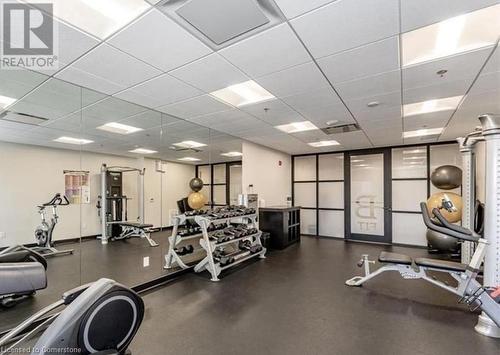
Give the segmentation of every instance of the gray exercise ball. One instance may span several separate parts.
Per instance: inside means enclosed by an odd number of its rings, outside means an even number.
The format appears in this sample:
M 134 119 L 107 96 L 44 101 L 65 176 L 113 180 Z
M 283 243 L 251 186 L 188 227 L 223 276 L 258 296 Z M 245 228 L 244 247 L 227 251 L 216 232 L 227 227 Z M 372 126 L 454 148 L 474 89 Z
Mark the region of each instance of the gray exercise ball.
M 458 251 L 460 247 L 460 244 L 457 239 L 438 232 L 434 231 L 428 229 L 426 234 L 427 242 L 428 240 L 428 245 L 431 250 L 435 250 L 443 252 L 449 252 L 453 253 Z
M 456 166 L 448 165 L 444 165 L 437 168 L 432 172 L 431 177 L 431 181 L 434 186 L 440 189 L 445 190 L 449 190 L 457 188 L 462 185 L 462 170 Z
M 199 192 L 203 187 L 203 181 L 199 178 L 194 178 L 190 181 L 189 185 L 193 192 Z

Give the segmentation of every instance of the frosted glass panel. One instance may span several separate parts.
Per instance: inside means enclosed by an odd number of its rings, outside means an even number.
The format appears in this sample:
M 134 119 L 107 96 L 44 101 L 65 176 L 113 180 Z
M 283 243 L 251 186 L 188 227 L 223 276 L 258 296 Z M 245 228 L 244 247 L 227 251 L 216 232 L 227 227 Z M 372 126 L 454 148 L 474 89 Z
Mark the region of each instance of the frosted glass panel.
M 211 177 L 210 170 L 210 166 L 199 166 L 198 169 L 198 177 L 203 180 L 203 183 L 206 184 L 211 184 Z
M 419 180 L 415 181 L 392 181 L 392 209 L 396 211 L 420 211 L 419 203 L 427 201 L 427 180 Z
M 210 186 L 203 186 L 202 190 L 200 190 L 200 194 L 201 192 L 205 197 L 208 205 L 211 201 L 210 190 Z
M 393 229 L 393 242 L 395 243 L 425 246 L 427 245 L 426 234 L 427 229 L 423 222 L 422 215 L 420 214 L 416 214 L 392 213 Z
M 362 234 L 375 235 L 383 237 L 384 235 L 384 158 L 383 154 L 372 154 L 368 155 L 351 156 L 351 230 L 353 234 Z
M 213 176 L 214 180 L 213 182 L 214 184 L 221 183 L 226 183 L 226 165 L 224 164 L 221 164 L 217 165 L 213 165 Z
M 230 199 L 229 203 L 235 206 L 238 202 L 238 195 L 242 193 L 242 169 L 241 165 L 232 165 L 229 167 L 230 179 Z
M 326 155 L 319 155 L 319 180 L 344 180 L 344 158 L 343 154 L 330 154 Z
M 294 205 L 302 207 L 316 207 L 316 183 L 294 183 Z
M 461 158 L 458 146 L 458 144 L 450 144 L 448 145 L 440 145 L 430 146 L 430 163 L 431 173 L 438 167 L 444 165 L 453 165 L 461 168 Z
M 316 180 L 316 156 L 307 156 L 303 157 L 295 157 L 294 164 L 294 181 L 309 181 Z
M 427 152 L 426 147 L 409 147 L 405 148 L 392 149 L 392 178 L 427 178 Z
M 319 182 L 319 195 L 318 208 L 344 208 L 344 182 Z
M 316 233 L 316 210 L 307 210 L 301 209 L 300 214 L 301 212 L 301 233 L 304 234 L 310 234 L 315 235 Z
M 323 211 L 319 210 L 319 235 L 340 238 L 344 238 L 344 211 Z
M 216 204 L 226 204 L 226 185 L 214 185 L 213 188 L 213 192 L 214 194 L 213 199 L 213 203 Z

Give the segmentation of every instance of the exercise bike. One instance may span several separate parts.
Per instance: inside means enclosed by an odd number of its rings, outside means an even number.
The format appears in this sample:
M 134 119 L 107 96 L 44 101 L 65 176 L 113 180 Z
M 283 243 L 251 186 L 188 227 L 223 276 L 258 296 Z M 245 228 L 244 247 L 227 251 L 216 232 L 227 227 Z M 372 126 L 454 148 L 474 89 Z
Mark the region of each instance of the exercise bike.
M 46 307 L 27 319 L 0 339 L 0 355 L 17 353 L 21 344 L 30 340 L 43 329 L 45 330 L 36 342 L 34 346 L 30 347 L 30 353 L 39 355 L 54 354 L 87 354 L 114 355 L 130 354 L 127 349 L 141 325 L 144 314 L 144 304 L 142 298 L 132 290 L 112 280 L 103 278 L 93 283 L 78 287 L 63 294 L 62 299 Z M 54 313 L 59 307 L 66 306 L 61 312 Z
M 472 311 L 480 309 L 500 328 L 500 287 L 484 288 L 476 279 L 479 273 L 485 256 L 488 243 L 482 236 L 471 230 L 449 223 L 436 207 L 432 211 L 434 219 L 430 217 L 426 203 L 422 202 L 420 206 L 425 225 L 431 230 L 448 235 L 462 241 L 473 242 L 477 244 L 473 257 L 468 265 L 455 262 L 424 258 L 413 259 L 406 255 L 386 252 L 382 252 L 377 260 L 384 265 L 372 273 L 369 266 L 375 262 L 369 260 L 367 255 L 363 255 L 357 266 L 364 267 L 365 275 L 353 277 L 345 282 L 347 286 L 361 286 L 367 281 L 387 271 L 397 271 L 405 279 L 421 279 L 455 294 L 460 297 L 460 302 L 467 304 Z M 457 281 L 458 286 L 454 287 L 429 275 L 428 271 L 438 272 L 448 274 Z M 453 213 L 455 208 L 451 201 L 443 201 L 441 208 Z
M 61 194 L 57 193 L 50 201 L 39 206 L 38 207 L 38 212 L 41 217 L 41 224 L 36 229 L 34 234 L 37 246 L 30 248 L 33 250 L 41 254 L 45 257 L 49 257 L 69 254 L 73 254 L 74 250 L 73 249 L 65 250 L 59 250 L 55 248 L 52 239 L 54 229 L 58 222 L 57 207 L 69 205 L 69 202 L 66 196 L 61 197 Z M 52 207 L 52 216 L 50 222 L 47 221 L 46 214 L 46 207 Z

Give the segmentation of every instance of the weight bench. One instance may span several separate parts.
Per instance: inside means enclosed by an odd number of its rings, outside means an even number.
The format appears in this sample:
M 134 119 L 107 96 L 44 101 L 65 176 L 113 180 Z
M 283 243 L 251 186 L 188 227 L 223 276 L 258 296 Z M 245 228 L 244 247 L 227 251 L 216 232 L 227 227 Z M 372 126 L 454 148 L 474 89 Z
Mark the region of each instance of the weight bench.
M 156 247 L 160 245 L 150 237 L 150 233 L 149 229 L 154 226 L 151 224 L 144 224 L 136 222 L 130 222 L 110 222 L 110 224 L 116 224 L 120 226 L 122 230 L 119 236 L 113 238 L 113 240 L 121 240 L 130 238 L 135 237 L 144 238 L 147 240 L 151 247 Z
M 443 272 L 449 274 L 453 277 L 458 280 L 460 274 L 466 271 L 467 266 L 461 263 L 425 258 L 416 258 L 414 259 L 409 256 L 402 254 L 382 251 L 377 260 L 384 265 L 372 273 L 370 270 L 370 264 L 376 263 L 368 259 L 368 254 L 362 255 L 362 259 L 357 264 L 359 268 L 364 266 L 365 276 L 356 276 L 346 281 L 346 285 L 351 286 L 361 286 L 367 281 L 387 271 L 395 271 L 399 272 L 403 279 L 422 279 L 456 294 L 458 294 L 457 289 L 437 280 L 433 277 L 427 275 L 427 271 L 432 271 Z

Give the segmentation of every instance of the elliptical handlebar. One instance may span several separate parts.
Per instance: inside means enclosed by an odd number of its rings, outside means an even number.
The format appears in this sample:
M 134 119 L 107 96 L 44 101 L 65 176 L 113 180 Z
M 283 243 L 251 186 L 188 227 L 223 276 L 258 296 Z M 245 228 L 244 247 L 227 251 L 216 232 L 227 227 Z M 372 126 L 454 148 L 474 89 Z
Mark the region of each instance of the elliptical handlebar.
M 65 206 L 70 204 L 70 203 L 66 196 L 62 194 L 62 198 L 60 193 L 57 193 L 50 201 L 41 205 L 42 207 L 53 206 Z
M 454 225 L 448 222 L 442 215 L 437 208 L 434 208 L 432 212 L 438 220 L 440 224 L 432 220 L 427 209 L 427 205 L 424 201 L 420 205 L 423 218 L 425 224 L 428 228 L 432 230 L 452 237 L 461 240 L 474 242 L 478 242 L 480 238 L 477 234 L 463 227 Z

